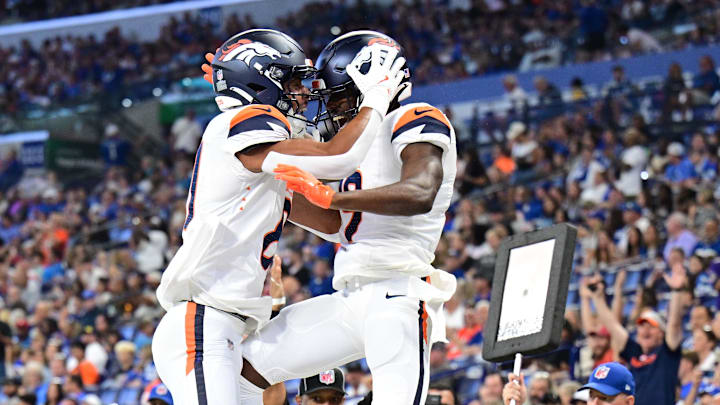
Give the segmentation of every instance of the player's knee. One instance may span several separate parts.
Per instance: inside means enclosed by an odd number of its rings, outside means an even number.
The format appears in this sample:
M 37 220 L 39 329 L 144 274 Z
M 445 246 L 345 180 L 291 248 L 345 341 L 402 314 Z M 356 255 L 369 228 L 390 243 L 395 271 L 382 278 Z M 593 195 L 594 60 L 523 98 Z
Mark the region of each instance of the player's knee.
M 384 405 L 409 404 L 413 402 L 417 387 L 417 378 L 412 379 L 407 370 L 398 370 L 382 372 L 376 377 L 374 374 L 373 383 L 373 405 L 377 404 Z
M 366 354 L 368 365 L 371 370 L 381 367 L 386 364 L 395 361 L 399 358 L 404 346 L 408 345 L 412 347 L 418 344 L 411 344 L 409 337 L 403 327 L 402 323 L 395 318 L 385 316 L 381 316 L 373 319 L 371 328 L 366 328 L 367 332 L 366 341 Z

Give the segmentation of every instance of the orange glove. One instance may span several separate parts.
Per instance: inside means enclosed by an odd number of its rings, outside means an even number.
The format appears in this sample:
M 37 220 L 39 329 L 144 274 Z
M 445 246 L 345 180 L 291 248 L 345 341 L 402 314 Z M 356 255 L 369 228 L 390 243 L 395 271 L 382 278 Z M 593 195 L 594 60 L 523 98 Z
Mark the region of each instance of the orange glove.
M 330 187 L 323 184 L 311 174 L 303 170 L 291 165 L 279 164 L 274 171 L 276 179 L 286 181 L 288 188 L 303 195 L 309 201 L 315 205 L 327 209 L 330 207 L 335 191 Z
M 202 64 L 201 68 L 205 74 L 203 76 L 204 79 L 212 85 L 213 84 L 212 73 L 212 69 L 211 65 L 214 58 L 214 54 L 210 53 L 206 53 L 205 55 L 205 59 L 206 59 L 208 63 L 206 63 Z

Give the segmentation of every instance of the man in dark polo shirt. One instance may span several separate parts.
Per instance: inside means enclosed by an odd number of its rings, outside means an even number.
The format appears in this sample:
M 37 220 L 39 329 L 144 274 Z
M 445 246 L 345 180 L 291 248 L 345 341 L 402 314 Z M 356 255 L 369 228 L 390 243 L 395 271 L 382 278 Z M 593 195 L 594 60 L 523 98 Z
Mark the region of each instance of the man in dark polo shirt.
M 684 267 L 680 265 L 674 267 L 671 275 L 665 275 L 665 281 L 672 290 L 666 324 L 661 315 L 651 310 L 643 312 L 637 321 L 637 333 L 634 339 L 630 337 L 628 332 L 614 315 L 606 303 L 603 284 L 598 286 L 592 296 L 597 312 L 599 323 L 607 328 L 610 333 L 613 350 L 626 362 L 636 381 L 636 405 L 675 405 L 675 389 L 678 383 L 677 375 L 681 357 L 682 329 L 682 318 L 688 291 L 688 279 Z

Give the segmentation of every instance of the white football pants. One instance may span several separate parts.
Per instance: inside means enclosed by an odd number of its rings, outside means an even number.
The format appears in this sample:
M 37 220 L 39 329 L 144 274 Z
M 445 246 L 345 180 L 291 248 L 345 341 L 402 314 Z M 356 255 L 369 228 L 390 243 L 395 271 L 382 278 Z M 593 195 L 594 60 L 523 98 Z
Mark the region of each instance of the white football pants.
M 213 405 L 240 404 L 242 396 L 240 392 L 242 363 L 242 340 L 246 325 L 243 321 L 224 312 L 192 302 L 183 302 L 170 309 L 161 320 L 153 336 L 152 351 L 155 365 L 160 378 L 170 390 L 175 405 Z
M 429 380 L 429 339 L 431 325 L 423 301 L 394 293 L 392 280 L 384 280 L 364 285 L 350 292 L 346 290 L 313 298 L 287 307 L 258 332 L 250 336 L 244 343 L 243 356 L 269 383 L 273 384 L 291 379 L 308 377 L 355 360 L 365 357 L 373 377 L 373 405 L 422 405 L 425 401 Z M 261 396 L 244 391 L 242 396 L 254 398 L 247 404 L 262 404 Z

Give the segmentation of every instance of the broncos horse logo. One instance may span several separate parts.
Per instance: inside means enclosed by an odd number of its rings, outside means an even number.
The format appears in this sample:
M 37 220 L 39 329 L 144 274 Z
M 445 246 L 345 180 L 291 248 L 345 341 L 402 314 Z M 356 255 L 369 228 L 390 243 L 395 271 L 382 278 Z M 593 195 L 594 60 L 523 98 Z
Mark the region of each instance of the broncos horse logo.
M 266 44 L 259 42 L 254 42 L 246 39 L 242 39 L 224 49 L 218 59 L 223 62 L 235 59 L 241 60 L 249 66 L 252 60 L 256 57 L 267 56 L 274 60 L 281 56 L 280 52 Z

